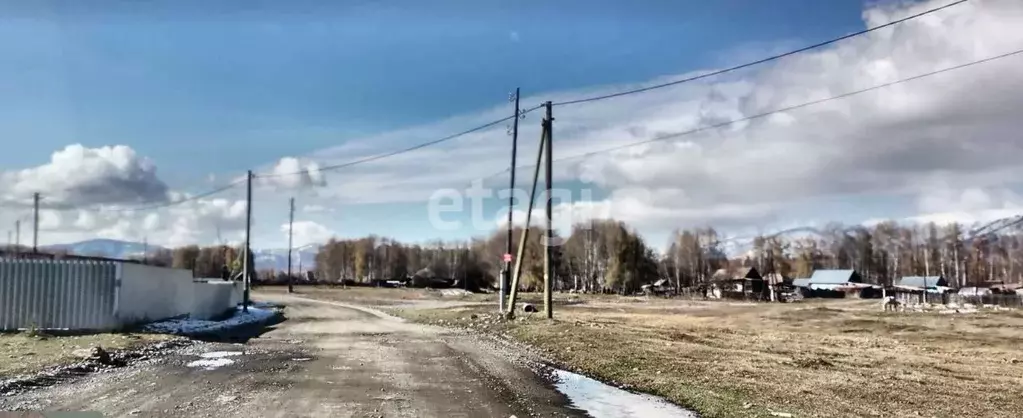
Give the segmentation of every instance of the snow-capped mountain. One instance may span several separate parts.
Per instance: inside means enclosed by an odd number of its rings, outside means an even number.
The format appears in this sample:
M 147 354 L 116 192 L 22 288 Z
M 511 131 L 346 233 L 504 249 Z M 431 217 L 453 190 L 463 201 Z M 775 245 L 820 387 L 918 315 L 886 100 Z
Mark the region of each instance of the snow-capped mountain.
M 255 264 L 257 270 L 264 270 L 271 269 L 279 271 L 286 271 L 288 266 L 288 249 L 254 249 Z M 320 246 L 317 244 L 312 244 L 300 247 L 297 247 L 292 250 L 292 271 L 307 270 L 312 270 L 315 266 L 315 258 Z
M 40 249 L 47 251 L 52 251 L 56 250 L 65 251 L 72 254 L 86 256 L 99 256 L 120 259 L 127 259 L 155 253 L 162 250 L 167 250 L 163 247 L 135 242 L 107 239 L 94 239 L 68 244 L 60 244 L 45 246 Z M 287 270 L 288 254 L 288 249 L 253 249 L 257 270 L 271 269 L 281 271 Z M 315 257 L 320 247 L 317 243 L 295 248 L 292 252 L 292 271 L 309 270 L 315 267 Z
M 93 239 L 69 244 L 60 244 L 44 246 L 41 249 L 45 251 L 55 251 L 53 250 L 65 251 L 71 254 L 86 256 L 98 256 L 121 259 L 126 259 L 134 257 L 141 257 L 147 253 L 151 254 L 164 249 L 163 247 L 141 243 L 109 239 Z

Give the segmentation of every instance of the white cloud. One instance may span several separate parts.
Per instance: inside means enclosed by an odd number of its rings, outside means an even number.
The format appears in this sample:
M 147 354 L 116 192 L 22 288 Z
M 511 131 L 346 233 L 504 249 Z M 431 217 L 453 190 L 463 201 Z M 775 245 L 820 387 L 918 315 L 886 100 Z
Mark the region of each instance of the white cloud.
M 711 224 L 745 230 L 759 226 L 810 223 L 818 219 L 793 219 L 792 212 L 814 212 L 805 202 L 840 195 L 851 214 L 817 210 L 819 219 L 884 215 L 856 212 L 860 197 L 923 196 L 916 207 L 904 204 L 899 208 L 925 216 L 978 220 L 1013 212 L 1020 201 L 1001 192 L 1022 176 L 1023 144 L 1019 139 L 1023 124 L 1017 114 L 1023 106 L 1023 57 L 1013 57 L 872 92 L 668 140 L 555 163 L 555 184 L 580 181 L 600 190 L 601 199 L 558 202 L 554 222 L 611 216 L 627 221 L 643 231 L 662 231 L 684 226 Z M 841 94 L 1023 48 L 1023 3 L 1016 0 L 976 0 L 918 19 L 821 49 L 728 75 L 604 101 L 555 108 L 554 156 L 559 159 L 647 140 Z M 440 138 L 511 114 L 506 103 L 481 112 L 353 141 L 303 157 L 281 158 L 258 184 L 275 190 L 315 188 L 320 199 L 302 208 L 308 214 L 338 204 L 424 202 L 439 188 L 463 188 L 475 179 L 502 171 L 508 164 L 510 140 L 502 123 L 444 143 L 326 173 L 320 167 L 357 160 Z M 89 149 L 74 145 L 58 152 L 47 166 L 0 174 L 0 196 L 24 202 L 43 184 L 54 202 L 124 203 L 182 196 L 162 186 L 151 163 L 125 147 Z M 158 218 L 147 223 L 142 215 L 83 215 L 62 219 L 61 228 L 77 233 L 87 229 L 137 235 L 144 233 L 168 243 L 211 242 L 220 228 L 222 239 L 235 239 L 244 224 L 244 202 L 235 199 L 207 199 L 158 211 Z M 900 2 L 871 6 L 863 12 L 864 26 L 873 26 L 941 4 L 936 0 L 909 4 Z M 527 109 L 545 100 L 561 101 L 680 79 L 706 70 L 634 84 L 578 91 L 545 93 L 522 100 Z M 520 125 L 519 165 L 533 163 L 542 111 L 532 111 Z M 331 235 L 330 225 L 302 224 L 309 239 Z M 533 172 L 523 169 L 518 176 L 520 188 Z M 503 187 L 507 180 L 502 176 L 487 185 Z M 328 182 L 329 175 L 344 180 Z
M 267 175 L 258 178 L 259 183 L 266 186 L 282 189 L 300 189 L 326 186 L 326 179 L 320 169 L 318 163 L 311 161 L 304 162 L 294 157 L 282 157 Z
M 147 158 L 138 156 L 132 148 L 122 145 L 88 148 L 75 143 L 53 153 L 49 163 L 37 167 L 12 171 L 0 171 L 0 200 L 30 203 L 33 193 L 41 193 L 47 205 L 81 205 L 150 202 L 166 200 L 168 187 L 157 175 L 155 165 Z
M 311 221 L 295 221 L 293 225 L 293 243 L 295 247 L 299 247 L 311 244 L 317 244 L 324 243 L 332 237 L 336 235 L 336 233 L 324 225 Z M 280 226 L 280 230 L 284 235 L 285 243 L 290 226 L 286 223 Z
M 316 213 L 333 212 L 334 209 L 327 207 L 323 205 L 313 204 L 309 204 L 311 205 L 306 205 L 302 207 L 302 212 L 311 214 Z
M 852 212 L 859 196 L 912 195 L 937 180 L 953 186 L 1000 187 L 1023 174 L 1017 163 L 1023 158 L 1023 142 L 1016 140 L 1023 124 L 1015 113 L 1023 104 L 1023 57 L 1012 57 L 872 92 L 678 138 L 555 163 L 555 181 L 580 180 L 591 182 L 610 196 L 597 204 L 572 203 L 573 207 L 605 206 L 616 216 L 653 230 L 698 224 L 723 224 L 737 227 L 791 222 L 786 213 L 812 199 L 846 195 Z M 1023 3 L 1011 0 L 987 0 L 967 3 L 888 29 L 752 69 L 724 76 L 610 100 L 555 108 L 555 158 L 562 158 L 677 133 L 845 93 L 1023 48 Z M 424 201 L 438 188 L 461 187 L 473 179 L 506 168 L 509 142 L 501 124 L 449 142 L 344 170 L 345 184 L 329 187 L 326 196 L 352 203 Z M 460 117 L 419 128 L 393 132 L 322 151 L 314 157 L 328 161 L 348 161 L 440 137 L 509 114 L 505 105 L 471 117 Z M 939 1 L 873 6 L 864 11 L 865 26 L 873 26 L 939 5 Z M 519 164 L 533 163 L 540 111 L 530 113 L 521 126 Z M 559 100 L 623 90 L 634 86 L 618 86 L 604 89 L 547 94 L 522 100 L 527 109 L 542 99 Z M 520 170 L 520 182 L 533 173 Z M 821 218 L 835 218 L 836 213 L 819 213 Z M 649 82 L 683 78 L 685 74 Z
M 942 188 L 934 188 L 921 195 L 918 200 L 920 215 L 909 218 L 908 221 L 921 223 L 932 222 L 941 225 L 946 225 L 952 223 L 959 223 L 968 226 L 991 222 L 1000 219 L 1023 215 L 1023 198 L 1011 190 L 1001 189 L 988 189 L 972 187 L 962 189 Z

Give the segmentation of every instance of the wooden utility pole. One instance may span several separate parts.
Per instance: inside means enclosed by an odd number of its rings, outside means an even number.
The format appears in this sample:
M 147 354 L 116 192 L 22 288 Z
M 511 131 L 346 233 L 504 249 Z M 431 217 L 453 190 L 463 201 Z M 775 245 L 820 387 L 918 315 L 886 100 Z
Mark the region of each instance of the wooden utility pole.
M 514 197 L 516 170 L 518 127 L 520 116 L 520 89 L 516 88 L 514 95 L 514 115 L 512 129 L 512 144 L 510 174 L 508 221 L 508 231 L 506 251 L 505 254 L 510 255 L 513 251 L 513 225 Z M 506 258 L 504 268 L 501 274 L 499 288 L 499 311 L 504 312 L 505 299 L 507 283 L 511 272 L 511 261 Z
M 533 177 L 531 193 L 530 194 L 526 214 L 526 218 L 523 232 L 520 238 L 515 259 L 515 265 L 510 288 L 510 293 L 506 316 L 508 318 L 514 318 L 515 305 L 519 281 L 522 273 L 522 267 L 525 250 L 530 228 L 531 215 L 535 202 L 536 191 L 547 137 L 547 124 L 542 122 L 542 129 Z
M 287 265 L 288 277 L 288 293 L 293 293 L 292 263 L 293 235 L 294 206 L 294 198 L 290 198 L 289 226 L 288 253 L 288 261 Z
M 546 134 L 545 147 L 545 158 L 546 220 L 546 236 L 544 242 L 545 251 L 544 254 L 544 307 L 546 318 L 553 319 L 552 289 L 554 277 L 553 264 L 552 259 L 554 247 L 553 239 L 552 208 L 553 191 L 552 188 L 552 153 L 553 129 L 552 102 L 549 101 L 545 103 L 546 114 L 544 122 Z
M 245 242 L 243 253 L 243 311 L 248 313 L 248 307 L 250 303 L 250 276 L 252 273 L 250 270 L 250 244 L 252 209 L 252 188 L 253 174 L 250 169 L 247 173 L 246 213 Z
M 33 254 L 38 254 L 38 242 L 39 220 L 39 213 L 40 193 L 36 192 L 33 196 L 33 243 L 32 250 Z

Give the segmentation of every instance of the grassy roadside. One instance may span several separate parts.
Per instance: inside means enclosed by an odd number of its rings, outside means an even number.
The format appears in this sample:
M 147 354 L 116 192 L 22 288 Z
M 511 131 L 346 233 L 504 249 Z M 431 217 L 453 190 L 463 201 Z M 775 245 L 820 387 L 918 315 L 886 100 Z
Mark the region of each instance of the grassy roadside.
M 1018 400 L 1019 387 L 1023 382 L 1023 314 L 1016 312 L 958 315 L 912 313 L 884 314 L 872 302 L 834 301 L 788 304 L 754 305 L 720 302 L 659 301 L 649 304 L 600 299 L 558 308 L 554 321 L 533 318 L 511 322 L 471 320 L 492 316 L 493 306 L 420 309 L 409 307 L 390 308 L 392 313 L 414 321 L 446 325 L 471 325 L 484 332 L 504 333 L 549 353 L 553 360 L 599 379 L 659 395 L 710 417 L 748 417 L 771 416 L 771 412 L 791 413 L 794 417 L 931 416 L 1023 416 L 1023 405 Z
M 53 367 L 72 363 L 81 359 L 72 354 L 77 349 L 100 346 L 107 350 L 131 349 L 150 343 L 172 339 L 172 336 L 152 334 L 124 334 L 110 333 L 73 336 L 64 336 L 32 335 L 28 333 L 0 333 L 0 380 L 41 371 Z

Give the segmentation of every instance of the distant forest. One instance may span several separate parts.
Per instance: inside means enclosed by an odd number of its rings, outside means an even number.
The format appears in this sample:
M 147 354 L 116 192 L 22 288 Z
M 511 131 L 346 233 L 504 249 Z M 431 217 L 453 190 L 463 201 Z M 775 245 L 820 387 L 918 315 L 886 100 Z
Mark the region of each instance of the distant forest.
M 755 266 L 762 274 L 779 273 L 787 277 L 809 277 L 815 269 L 856 269 L 868 283 L 891 284 L 900 277 L 911 275 L 944 275 L 952 285 L 961 287 L 989 282 L 1023 283 L 1023 236 L 1009 233 L 989 235 L 987 239 L 969 243 L 963 241 L 965 228 L 955 224 L 940 227 L 934 224 L 907 226 L 886 222 L 869 227 L 832 224 L 809 236 L 794 238 L 779 235 L 755 237 L 750 250 L 741 257 L 729 259 L 724 252 L 726 241 L 712 228 L 675 230 L 664 254 L 659 254 L 626 223 L 612 220 L 601 220 L 575 226 L 562 245 L 554 248 L 555 290 L 609 291 L 627 293 L 660 279 L 667 279 L 674 286 L 684 288 L 707 282 L 717 270 Z M 500 230 L 487 237 L 457 242 L 432 242 L 424 244 L 409 244 L 385 237 L 372 236 L 356 239 L 332 239 L 320 247 L 312 274 L 318 282 L 339 282 L 343 280 L 366 283 L 378 280 L 405 279 L 416 274 L 458 281 L 475 288 L 495 286 L 502 264 L 501 260 L 506 248 L 507 230 Z M 171 250 L 158 250 L 146 257 L 144 263 L 193 270 L 197 277 L 221 277 L 225 264 L 234 276 L 241 271 L 241 248 L 185 246 Z M 543 278 L 543 229 L 533 227 L 526 244 L 521 289 L 538 290 Z M 280 271 L 259 271 L 259 280 L 271 280 L 285 275 Z M 513 230 L 513 242 L 518 245 L 523 228 Z

